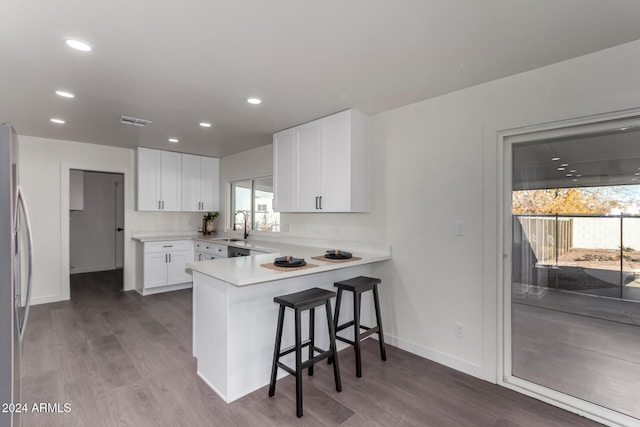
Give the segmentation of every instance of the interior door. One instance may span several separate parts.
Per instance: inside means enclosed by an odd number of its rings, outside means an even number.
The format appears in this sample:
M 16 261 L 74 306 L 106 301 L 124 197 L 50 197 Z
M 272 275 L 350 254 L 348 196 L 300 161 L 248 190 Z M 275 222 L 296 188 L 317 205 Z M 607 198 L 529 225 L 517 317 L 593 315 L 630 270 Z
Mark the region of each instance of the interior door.
M 124 266 L 124 182 L 115 182 L 115 216 L 116 220 L 115 241 L 116 243 L 115 248 L 115 264 L 117 269 L 122 269 Z

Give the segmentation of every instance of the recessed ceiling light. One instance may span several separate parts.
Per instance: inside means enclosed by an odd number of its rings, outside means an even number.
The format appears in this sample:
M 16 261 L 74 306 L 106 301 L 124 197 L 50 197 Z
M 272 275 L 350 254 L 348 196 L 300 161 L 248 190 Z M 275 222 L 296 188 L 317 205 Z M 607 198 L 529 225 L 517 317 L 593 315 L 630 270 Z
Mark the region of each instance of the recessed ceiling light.
M 65 42 L 68 46 L 74 49 L 85 52 L 88 52 L 92 50 L 92 48 L 88 43 L 75 39 L 67 39 Z
M 581 174 L 577 174 L 576 177 L 582 177 L 582 175 Z
M 550 160 L 555 161 L 556 161 L 560 160 L 560 157 L 555 157 Z
M 628 127 L 623 127 L 618 130 L 623 131 L 624 131 L 628 129 Z
M 577 172 L 577 170 L 570 170 L 569 172 L 573 173 Z
M 566 174 L 567 178 L 568 177 L 574 176 L 570 173 Z
M 571 181 L 576 182 L 578 181 L 578 179 L 574 179 Z
M 200 126 L 205 128 L 209 128 L 213 125 L 210 123 L 206 122 L 203 122 L 199 123 Z
M 172 143 L 178 143 L 179 141 L 179 139 L 175 138 L 169 138 L 168 141 Z
M 558 167 L 557 170 L 562 171 L 566 170 L 565 169 L 564 167 Z
M 65 124 L 65 121 L 63 119 L 55 118 L 50 118 L 50 120 L 52 123 L 59 124 Z
M 633 178 L 630 180 L 635 181 L 637 180 L 637 178 Z
M 261 103 L 262 102 L 261 99 L 257 98 L 248 98 L 247 101 L 248 103 L 256 105 Z
M 564 163 L 560 165 L 562 166 L 560 167 L 566 167 L 570 165 L 566 163 Z
M 55 93 L 59 96 L 66 98 L 73 98 L 76 96 L 72 93 L 67 91 L 60 90 L 55 91 Z
M 640 173 L 634 173 L 634 175 L 638 176 L 639 174 L 640 176 Z

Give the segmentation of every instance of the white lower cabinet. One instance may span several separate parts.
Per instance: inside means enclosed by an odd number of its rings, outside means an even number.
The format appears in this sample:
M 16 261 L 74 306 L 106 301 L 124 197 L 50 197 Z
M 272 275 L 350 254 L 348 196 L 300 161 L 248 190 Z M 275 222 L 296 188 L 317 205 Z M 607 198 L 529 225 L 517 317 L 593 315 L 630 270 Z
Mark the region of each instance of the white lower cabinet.
M 194 245 L 194 257 L 195 261 L 199 261 L 212 260 L 218 258 L 227 258 L 228 252 L 228 247 L 224 245 L 220 245 L 207 242 L 196 241 Z
M 193 242 L 189 240 L 179 241 L 147 242 L 139 244 L 139 254 L 143 264 L 138 277 L 136 289 L 143 295 L 188 288 L 192 287 L 192 277 L 190 272 L 186 270 L 186 264 L 193 259 Z

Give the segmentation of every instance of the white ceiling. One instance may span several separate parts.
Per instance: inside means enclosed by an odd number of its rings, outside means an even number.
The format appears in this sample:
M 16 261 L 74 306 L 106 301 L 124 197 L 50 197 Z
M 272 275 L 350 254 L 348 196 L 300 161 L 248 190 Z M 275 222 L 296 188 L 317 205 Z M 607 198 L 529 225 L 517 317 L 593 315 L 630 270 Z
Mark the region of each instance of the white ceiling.
M 11 121 L 20 134 L 72 140 L 125 147 L 145 146 L 205 155 L 224 156 L 269 143 L 273 132 L 348 108 L 375 113 L 617 45 L 640 38 L 640 2 L 632 0 L 274 0 L 196 0 L 170 1 L 144 0 L 3 0 L 0 4 L 0 122 Z M 63 44 L 66 37 L 76 37 L 90 42 L 95 50 L 87 54 L 71 50 Z M 119 124 L 121 114 L 153 121 L 146 129 Z M 53 92 L 63 88 L 78 95 L 74 100 L 58 98 Z M 257 107 L 244 102 L 250 95 L 264 99 Z M 64 126 L 50 124 L 49 117 L 65 118 Z M 214 123 L 211 129 L 199 128 L 198 123 L 204 120 Z M 181 139 L 178 145 L 167 143 L 169 136 Z
M 553 138 L 514 145 L 513 154 L 513 190 L 520 190 L 631 185 L 640 185 L 640 127 L 625 127 L 617 129 L 612 127 L 609 131 L 580 134 L 566 137 Z

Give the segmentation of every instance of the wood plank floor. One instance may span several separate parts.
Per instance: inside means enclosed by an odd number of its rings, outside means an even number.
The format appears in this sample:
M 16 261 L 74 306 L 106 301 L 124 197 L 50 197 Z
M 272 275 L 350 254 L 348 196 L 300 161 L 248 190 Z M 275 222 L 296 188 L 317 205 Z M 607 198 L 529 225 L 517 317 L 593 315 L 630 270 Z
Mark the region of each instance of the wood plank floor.
M 513 372 L 515 376 L 622 413 L 637 418 L 640 424 L 640 402 L 637 391 L 640 380 L 640 327 L 635 323 L 624 323 L 600 318 L 569 313 L 527 304 L 512 304 L 513 334 Z M 568 303 L 573 296 L 575 306 L 579 307 L 585 299 L 579 295 L 565 295 L 562 303 Z M 616 300 L 595 299 L 602 306 L 610 301 L 612 307 L 620 307 Z
M 304 379 L 304 417 L 297 419 L 295 415 L 295 384 L 291 376 L 278 381 L 275 398 L 268 398 L 266 387 L 227 405 L 196 376 L 196 360 L 191 355 L 191 290 L 142 297 L 134 292 L 121 292 L 121 276 L 117 271 L 72 275 L 70 301 L 32 307 L 24 348 L 23 373 L 23 402 L 71 403 L 71 413 L 27 413 L 23 418 L 23 426 L 284 426 L 288 425 L 329 426 L 597 426 L 594 422 L 498 386 L 477 379 L 390 346 L 387 351 L 388 361 L 380 362 L 375 341 L 368 340 L 363 343 L 363 378 L 356 379 L 352 348 L 340 352 L 343 392 L 335 393 L 330 367 L 323 363 L 317 365 L 315 375 Z

